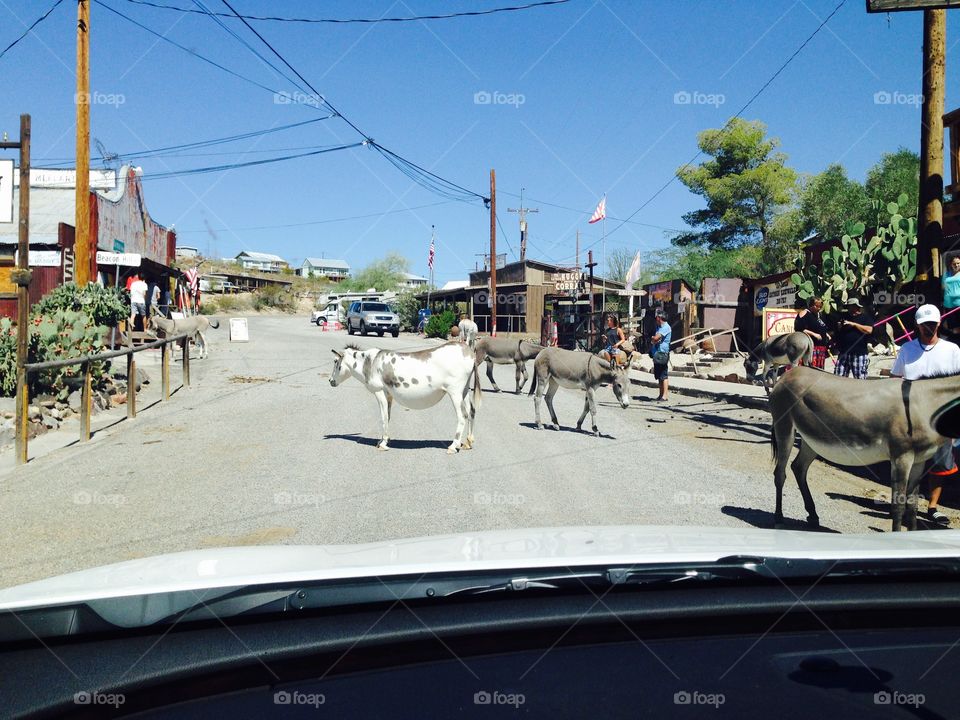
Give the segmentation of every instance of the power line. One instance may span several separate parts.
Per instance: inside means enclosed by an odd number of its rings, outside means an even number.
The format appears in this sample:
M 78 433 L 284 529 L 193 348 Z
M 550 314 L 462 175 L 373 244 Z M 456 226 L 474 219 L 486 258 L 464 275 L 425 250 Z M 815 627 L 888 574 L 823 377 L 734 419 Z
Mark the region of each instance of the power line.
M 30 25 L 23 33 L 4 48 L 0 53 L 0 59 L 10 50 L 30 34 L 32 30 L 49 16 L 64 0 L 56 0 L 56 2 L 41 16 Z
M 497 225 L 500 229 L 501 235 L 506 243 L 511 254 L 517 259 L 517 256 L 510 243 L 507 234 L 500 221 L 499 215 L 497 213 L 496 218 Z
M 739 118 L 742 114 L 788 66 L 812 40 L 848 0 L 841 0 L 833 10 L 774 73 L 751 97 L 724 126 L 721 133 L 729 132 L 730 124 L 733 120 Z M 646 207 L 675 181 L 680 172 L 692 165 L 704 152 L 698 150 L 696 154 L 676 172 L 652 195 L 638 208 L 606 235 L 608 237 L 618 230 Z
M 237 134 L 230 136 L 169 146 L 136 152 L 122 153 L 115 153 L 111 154 L 124 158 L 142 158 L 163 156 L 184 150 L 199 149 L 262 136 L 308 125 L 335 117 L 332 115 L 285 125 Z M 254 151 L 234 151 L 236 155 Z M 104 160 L 105 158 L 101 156 L 92 158 L 90 160 Z M 291 149 L 306 149 L 304 148 L 287 148 Z M 59 167 L 59 165 L 52 165 L 51 167 Z M 316 149 L 320 146 L 311 146 Z M 282 152 L 285 149 L 277 149 Z
M 272 158 L 220 165 L 195 168 L 184 170 L 164 172 L 142 175 L 143 180 L 163 179 L 231 170 L 247 167 L 264 165 L 323 154 L 360 147 L 367 143 L 361 142 L 356 143 L 334 146 L 314 151 Z
M 441 201 L 422 205 L 368 214 L 297 223 L 231 228 L 222 229 L 223 232 L 247 231 L 256 230 L 269 230 L 298 227 L 327 224 L 379 217 L 406 212 L 411 212 L 417 210 L 447 204 L 451 201 Z M 178 234 L 195 233 L 206 233 L 209 229 L 177 230 Z
M 382 18 L 358 18 L 346 19 L 324 18 L 306 18 L 290 17 L 243 15 L 224 13 L 211 13 L 217 16 L 247 20 L 315 24 L 369 24 L 410 22 L 414 21 L 437 20 L 490 15 L 499 13 L 521 11 L 541 7 L 565 4 L 571 0 L 544 0 L 523 5 L 494 8 L 488 10 L 474 11 L 467 11 L 445 14 Z M 139 5 L 185 13 L 204 14 L 202 11 L 163 4 L 146 0 L 127 0 L 128 2 Z
M 528 196 L 528 200 L 552 207 L 567 210 L 582 215 L 589 215 L 594 211 L 590 210 L 584 211 L 574 207 L 565 206 Z M 670 232 L 682 232 L 682 229 L 672 228 L 638 221 L 624 220 L 622 222 Z M 519 198 L 519 194 L 501 191 L 501 194 Z M 608 219 L 615 221 L 622 220 L 608 214 Z

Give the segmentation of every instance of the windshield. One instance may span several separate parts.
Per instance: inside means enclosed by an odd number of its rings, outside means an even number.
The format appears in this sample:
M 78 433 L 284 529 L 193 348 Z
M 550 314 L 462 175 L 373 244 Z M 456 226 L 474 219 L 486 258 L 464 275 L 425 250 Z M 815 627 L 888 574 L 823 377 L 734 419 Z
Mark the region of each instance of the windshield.
M 960 114 L 956 66 L 942 61 L 960 35 L 960 14 L 939 11 L 867 12 L 903 3 L 821 0 L 740 3 L 553 0 L 520 3 L 184 2 L 5 0 L 0 10 L 0 400 L 0 589 L 170 553 L 201 552 L 150 581 L 155 593 L 185 574 L 218 578 L 227 549 L 247 558 L 282 546 L 326 549 L 248 561 L 286 589 L 283 573 L 345 574 L 421 553 L 403 572 L 438 555 L 412 539 L 443 537 L 452 546 L 439 573 L 470 572 L 488 544 L 525 559 L 549 548 L 551 574 L 595 546 L 611 550 L 622 568 L 668 548 L 694 563 L 723 530 L 726 556 L 814 552 L 803 537 L 835 534 L 855 563 L 876 534 L 891 548 L 960 527 L 960 497 L 950 412 L 960 367 L 960 205 L 956 201 Z M 108 585 L 111 571 L 69 580 Z

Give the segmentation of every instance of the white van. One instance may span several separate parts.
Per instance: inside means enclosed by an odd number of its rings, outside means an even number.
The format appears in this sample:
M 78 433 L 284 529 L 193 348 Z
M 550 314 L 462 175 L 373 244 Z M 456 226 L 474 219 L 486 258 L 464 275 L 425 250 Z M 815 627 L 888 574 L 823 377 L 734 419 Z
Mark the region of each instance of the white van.
M 342 307 L 339 301 L 328 302 L 322 310 L 313 310 L 311 314 L 311 322 L 319 326 L 326 322 L 337 322 L 344 323 L 345 317 Z

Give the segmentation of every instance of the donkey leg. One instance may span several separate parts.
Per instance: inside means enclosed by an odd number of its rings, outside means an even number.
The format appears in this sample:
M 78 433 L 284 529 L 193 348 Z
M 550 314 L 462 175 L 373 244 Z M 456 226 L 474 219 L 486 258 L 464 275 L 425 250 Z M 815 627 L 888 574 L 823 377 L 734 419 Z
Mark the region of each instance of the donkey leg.
M 807 513 L 807 522 L 812 527 L 819 527 L 819 518 L 816 511 L 815 504 L 809 489 L 807 481 L 808 468 L 817 457 L 817 453 L 801 439 L 800 449 L 791 466 L 797 481 Z
M 891 460 L 891 507 L 892 529 L 895 533 L 901 530 L 904 511 L 906 504 L 906 497 L 908 481 L 914 464 L 914 458 L 913 453 L 905 453 Z
M 528 380 L 528 374 L 525 361 L 516 361 L 515 364 L 516 393 L 519 395 L 526 384 Z
M 917 529 L 917 512 L 919 481 L 922 476 L 923 463 L 915 463 L 909 475 L 907 489 L 906 520 L 906 524 L 909 530 L 914 531 Z
M 382 391 L 374 393 L 380 407 L 382 428 L 382 439 L 377 448 L 385 451 L 389 449 L 388 444 L 388 431 L 391 399 Z
M 493 375 L 493 363 L 491 359 L 487 356 L 486 363 L 486 373 L 488 378 L 491 383 L 495 392 L 501 392 L 501 391 L 496 382 Z
M 795 434 L 795 429 L 788 417 L 774 423 L 772 430 L 775 461 L 774 479 L 776 492 L 776 499 L 774 523 L 775 528 L 781 528 L 783 524 L 782 503 L 782 494 L 786 471 L 786 467 L 792 452 Z
M 595 389 L 593 387 L 587 391 L 587 396 L 589 404 L 591 416 L 592 429 L 594 436 L 599 437 L 600 433 L 596 423 L 597 406 L 596 405 Z
M 559 385 L 555 379 L 551 377 L 549 383 L 545 396 L 546 403 L 552 420 L 552 428 L 557 430 L 561 429 L 559 423 L 553 404 L 553 399 L 559 387 Z
M 584 405 L 583 410 L 576 424 L 576 428 L 579 432 L 582 428 L 582 424 L 587 414 L 590 409 L 589 392 L 590 391 L 586 391 L 584 398 Z
M 474 409 L 472 403 L 470 392 L 470 384 L 468 380 L 461 401 L 461 406 L 465 421 L 465 427 L 462 436 L 462 445 L 463 449 L 472 449 L 473 437 L 473 427 Z
M 448 393 L 452 401 L 457 415 L 457 427 L 454 439 L 446 451 L 448 455 L 457 453 L 463 443 L 464 434 L 466 423 L 466 418 L 464 413 L 462 400 L 458 400 L 452 392 Z

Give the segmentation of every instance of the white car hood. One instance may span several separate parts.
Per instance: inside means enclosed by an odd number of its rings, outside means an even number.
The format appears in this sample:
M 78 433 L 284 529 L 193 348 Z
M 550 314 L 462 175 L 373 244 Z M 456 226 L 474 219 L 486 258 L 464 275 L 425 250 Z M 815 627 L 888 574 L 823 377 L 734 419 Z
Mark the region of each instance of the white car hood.
M 698 527 L 610 526 L 488 531 L 350 545 L 236 547 L 208 549 L 160 555 L 103 566 L 0 590 L 0 610 L 14 610 L 163 593 L 195 593 L 202 590 L 330 579 L 366 578 L 429 573 L 590 566 L 635 566 L 658 563 L 709 562 L 733 555 L 829 560 L 840 559 L 960 558 L 960 531 L 950 531 L 845 535 L 797 531 Z

